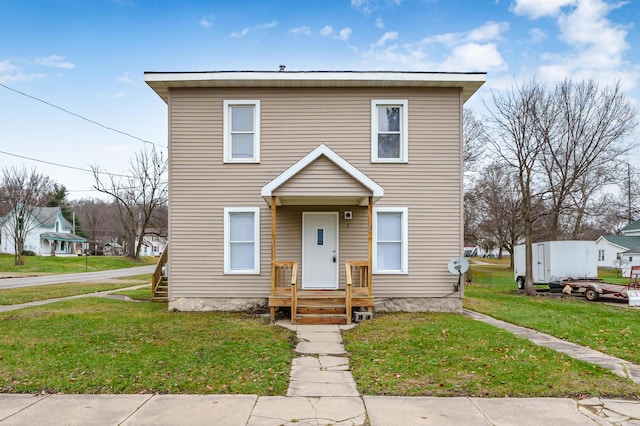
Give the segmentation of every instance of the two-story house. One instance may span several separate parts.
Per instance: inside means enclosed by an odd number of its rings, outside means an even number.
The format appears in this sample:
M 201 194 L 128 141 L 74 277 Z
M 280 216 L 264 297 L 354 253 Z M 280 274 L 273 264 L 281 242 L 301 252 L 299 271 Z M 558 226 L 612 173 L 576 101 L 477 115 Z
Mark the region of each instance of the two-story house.
M 24 250 L 43 256 L 52 256 L 75 255 L 81 252 L 86 239 L 75 234 L 75 230 L 72 224 L 63 217 L 60 207 L 35 207 L 30 215 L 17 219 L 12 210 L 0 220 L 0 253 L 15 254 L 16 248 L 14 237 L 16 233 L 13 227 L 20 226 L 24 227 Z M 18 225 L 15 220 L 20 221 Z
M 351 309 L 460 312 L 463 292 L 447 268 L 448 261 L 463 254 L 462 155 L 463 105 L 485 81 L 486 73 L 366 72 L 147 72 L 144 80 L 167 103 L 169 112 L 169 163 L 168 298 L 170 310 L 233 310 L 269 306 L 273 317 L 277 308 L 290 308 L 293 322 L 317 322 L 319 314 L 326 314 L 322 322 L 349 322 Z

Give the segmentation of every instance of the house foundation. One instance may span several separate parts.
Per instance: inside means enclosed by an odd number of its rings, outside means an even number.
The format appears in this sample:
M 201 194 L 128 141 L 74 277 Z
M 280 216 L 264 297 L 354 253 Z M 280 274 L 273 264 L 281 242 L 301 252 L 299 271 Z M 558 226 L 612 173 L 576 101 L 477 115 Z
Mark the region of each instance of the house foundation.
M 182 311 L 211 312 L 215 311 L 238 312 L 265 311 L 268 307 L 268 298 L 176 298 L 169 301 L 168 308 L 171 311 Z M 433 298 L 414 298 L 392 298 L 376 299 L 375 304 L 375 312 L 437 312 L 462 313 L 462 299 L 455 297 Z

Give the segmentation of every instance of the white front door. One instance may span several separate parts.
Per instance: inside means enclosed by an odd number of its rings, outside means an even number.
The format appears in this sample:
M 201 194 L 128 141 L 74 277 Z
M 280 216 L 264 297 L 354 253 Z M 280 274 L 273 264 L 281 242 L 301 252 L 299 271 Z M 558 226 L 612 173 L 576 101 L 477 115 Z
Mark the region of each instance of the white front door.
M 535 276 L 534 281 L 542 282 L 546 282 L 545 267 L 545 255 L 544 244 L 537 244 L 537 250 L 538 254 L 537 255 L 537 281 Z
M 302 265 L 302 289 L 338 289 L 338 283 L 338 212 L 303 212 Z

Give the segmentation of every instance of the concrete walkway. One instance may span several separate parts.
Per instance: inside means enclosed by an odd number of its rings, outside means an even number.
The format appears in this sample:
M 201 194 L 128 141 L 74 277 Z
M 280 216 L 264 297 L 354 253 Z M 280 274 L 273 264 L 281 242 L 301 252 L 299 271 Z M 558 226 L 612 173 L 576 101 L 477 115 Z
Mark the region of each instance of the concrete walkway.
M 462 313 L 479 321 L 501 328 L 521 337 L 528 339 L 535 344 L 549 348 L 567 355 L 573 358 L 597 365 L 608 370 L 621 377 L 630 379 L 640 386 L 640 366 L 619 358 L 605 354 L 601 352 L 556 338 L 547 334 L 543 333 L 502 321 L 486 315 L 473 311 L 464 309 Z

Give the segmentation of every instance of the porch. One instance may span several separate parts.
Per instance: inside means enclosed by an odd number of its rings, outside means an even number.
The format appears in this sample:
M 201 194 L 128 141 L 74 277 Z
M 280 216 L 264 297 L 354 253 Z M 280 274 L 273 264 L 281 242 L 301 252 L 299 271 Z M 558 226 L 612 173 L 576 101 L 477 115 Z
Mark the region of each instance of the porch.
M 352 311 L 365 309 L 369 312 L 373 312 L 374 300 L 371 282 L 369 261 L 365 260 L 345 262 L 346 281 L 343 289 L 329 290 L 317 290 L 301 289 L 298 278 L 298 262 L 292 261 L 275 261 L 273 265 L 274 273 L 269 300 L 271 319 L 275 321 L 275 313 L 277 308 L 290 308 L 291 322 L 295 324 L 350 324 L 352 320 Z

